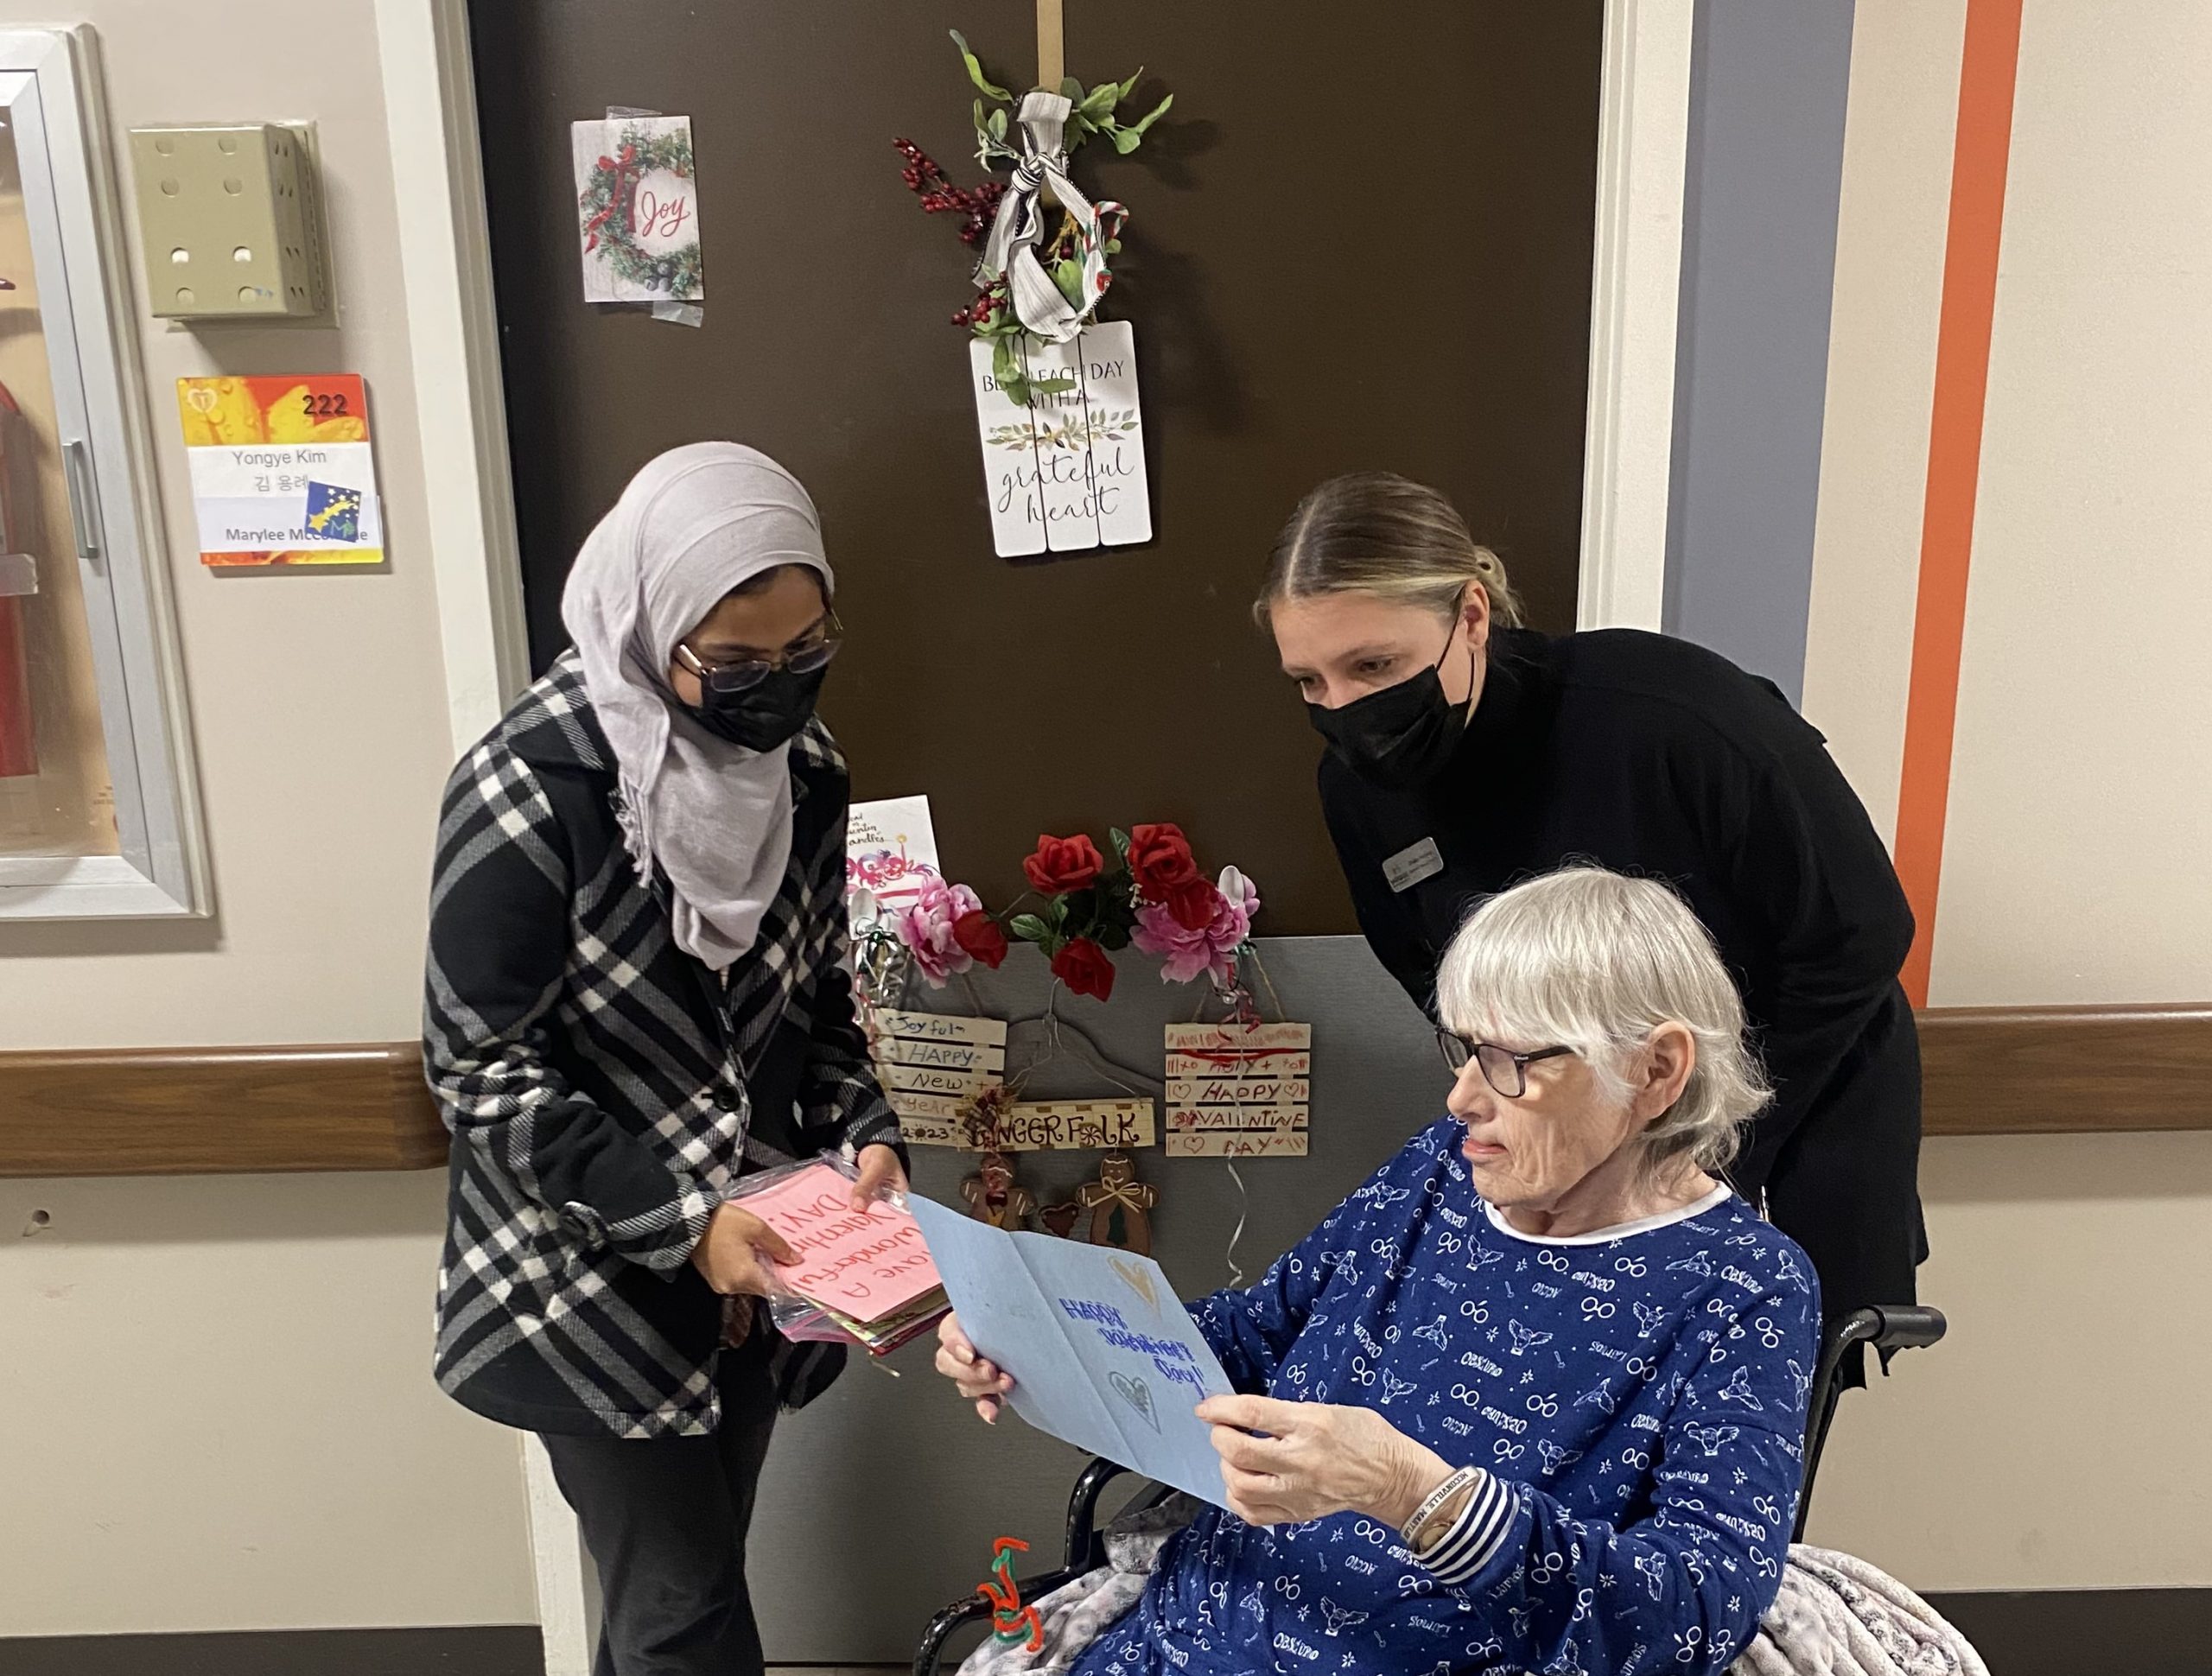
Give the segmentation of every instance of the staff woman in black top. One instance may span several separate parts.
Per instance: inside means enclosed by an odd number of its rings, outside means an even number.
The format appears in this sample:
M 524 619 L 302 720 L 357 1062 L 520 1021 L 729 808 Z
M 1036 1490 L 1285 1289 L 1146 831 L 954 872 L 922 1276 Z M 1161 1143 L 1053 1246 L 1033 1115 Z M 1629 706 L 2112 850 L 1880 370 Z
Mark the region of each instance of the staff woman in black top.
M 1595 631 L 1553 638 L 1526 630 L 1503 568 L 1440 493 L 1389 473 L 1332 479 L 1306 497 L 1279 536 L 1255 610 L 1328 746 L 1319 771 L 1324 810 L 1369 944 L 1418 1004 L 1431 1011 L 1437 961 L 1473 904 L 1517 880 L 1577 860 L 1668 880 L 1688 899 L 1735 975 L 1777 1093 L 1731 1175 L 1815 1260 L 1829 1319 L 1868 1304 L 1910 1302 L 1924 1244 L 1916 1188 L 1920 1088 L 1916 1025 L 1897 976 L 1913 935 L 1911 915 L 1880 839 L 1815 732 L 1769 682 L 1692 644 L 1636 631 Z

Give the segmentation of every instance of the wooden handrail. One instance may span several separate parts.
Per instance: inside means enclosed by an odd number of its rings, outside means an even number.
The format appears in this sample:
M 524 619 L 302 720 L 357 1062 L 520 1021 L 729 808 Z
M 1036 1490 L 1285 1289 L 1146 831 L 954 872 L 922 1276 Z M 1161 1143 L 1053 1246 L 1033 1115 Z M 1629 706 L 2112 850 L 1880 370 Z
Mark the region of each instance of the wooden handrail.
M 43 1051 L 0 1053 L 0 1176 L 22 1177 L 423 1169 L 444 1161 L 448 1138 L 423 1080 L 418 1044 L 408 1044 Z M 1924 1132 L 1930 1136 L 2212 1129 L 2212 1004 L 2066 1007 L 1936 1009 L 1920 1014 L 1924 1083 Z

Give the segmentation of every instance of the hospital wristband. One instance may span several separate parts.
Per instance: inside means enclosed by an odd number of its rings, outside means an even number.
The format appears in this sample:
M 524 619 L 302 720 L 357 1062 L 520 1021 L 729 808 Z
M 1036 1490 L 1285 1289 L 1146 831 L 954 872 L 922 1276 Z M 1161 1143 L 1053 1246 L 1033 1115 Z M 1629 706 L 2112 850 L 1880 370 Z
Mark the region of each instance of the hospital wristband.
M 1454 1497 L 1484 1475 L 1481 1469 L 1469 1465 L 1450 1473 L 1426 1498 L 1400 1529 L 1401 1539 L 1409 1552 L 1420 1552 L 1425 1530 L 1440 1511 Z
M 1408 1537 L 1407 1546 L 1415 1561 L 1446 1586 L 1464 1586 L 1478 1576 L 1503 1546 L 1510 1533 L 1518 1502 L 1510 1485 L 1481 1468 L 1464 1469 L 1474 1485 L 1473 1493 L 1447 1528 L 1426 1546 L 1416 1546 Z M 1407 1528 L 1408 1533 L 1420 1531 L 1419 1515 Z

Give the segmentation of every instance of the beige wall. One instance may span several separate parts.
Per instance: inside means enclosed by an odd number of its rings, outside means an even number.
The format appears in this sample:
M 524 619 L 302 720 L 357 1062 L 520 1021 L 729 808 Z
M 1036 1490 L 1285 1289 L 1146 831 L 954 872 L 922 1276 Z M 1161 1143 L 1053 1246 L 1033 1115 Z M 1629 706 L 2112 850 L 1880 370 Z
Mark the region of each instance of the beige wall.
M 207 924 L 0 926 L 0 1047 L 397 1040 L 415 1035 L 429 850 L 450 744 L 374 11 L 368 3 L 269 7 L 235 0 L 83 0 L 72 10 L 99 29 L 116 136 L 129 124 L 313 117 L 319 124 L 341 316 L 337 327 L 169 329 L 140 314 L 181 643 L 213 860 L 217 917 Z M 515 1435 L 467 1417 L 436 1393 L 427 1372 L 442 1186 L 436 1175 L 0 1184 L 0 1635 L 207 1628 L 529 1622 L 535 1618 Z M 184 461 L 168 395 L 177 375 L 214 372 L 359 371 L 367 380 L 391 561 L 390 574 L 204 572 L 197 562 Z M 53 7 L 0 0 L 0 20 L 48 22 Z M 52 1226 L 19 1238 L 39 1209 Z
M 2212 663 L 2203 638 L 2212 620 L 2212 409 L 2202 391 L 2212 354 L 2212 98 L 2197 68 L 2212 58 L 2212 10 L 2189 0 L 2103 7 L 2026 0 L 1931 1000 L 1948 1006 L 2212 1000 Z M 2212 1133 L 1948 1140 L 1929 1146 L 1923 1175 L 1933 1247 L 1922 1292 L 1952 1313 L 1951 1340 L 1901 1361 L 1892 1383 L 1846 1406 L 1813 1536 L 1867 1554 L 1923 1589 L 2212 1585 L 2212 1450 L 2201 1446 L 2212 1402 Z M 1885 829 L 1895 821 L 1964 0 L 1860 0 L 1858 8 L 1805 702 Z
M 2212 1000 L 2212 9 L 2196 0 L 2137 0 L 2115 7 L 2030 0 L 2024 17 L 1989 387 L 1934 980 L 1937 1001 Z

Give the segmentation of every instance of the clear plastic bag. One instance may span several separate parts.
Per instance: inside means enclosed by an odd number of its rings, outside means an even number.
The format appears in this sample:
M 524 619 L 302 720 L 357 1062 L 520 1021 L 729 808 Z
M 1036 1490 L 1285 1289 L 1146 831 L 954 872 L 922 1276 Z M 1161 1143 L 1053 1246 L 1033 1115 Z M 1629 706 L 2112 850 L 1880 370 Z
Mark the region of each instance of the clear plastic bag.
M 787 1340 L 858 1345 L 873 1355 L 884 1355 L 927 1328 L 950 1307 L 939 1291 L 933 1308 L 925 1302 L 919 1309 L 910 1309 L 899 1319 L 895 1334 L 880 1345 L 821 1305 L 784 1288 L 774 1265 L 767 1268 L 778 1288 L 763 1299 L 770 1322 Z M 724 1201 L 743 1206 L 744 1201 L 819 1166 L 826 1166 L 848 1181 L 857 1183 L 861 1174 L 855 1160 L 844 1152 L 827 1152 L 747 1175 L 726 1192 Z M 880 1195 L 882 1202 L 902 1212 L 910 1212 L 905 1194 L 893 1190 Z

